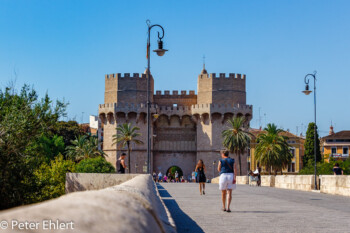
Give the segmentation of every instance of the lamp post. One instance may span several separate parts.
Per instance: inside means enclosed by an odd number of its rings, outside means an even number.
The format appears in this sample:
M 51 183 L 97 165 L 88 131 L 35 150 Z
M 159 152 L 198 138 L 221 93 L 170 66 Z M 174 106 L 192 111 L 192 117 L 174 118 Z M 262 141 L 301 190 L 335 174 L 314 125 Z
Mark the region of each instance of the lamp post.
M 157 24 L 151 25 L 150 19 L 146 21 L 148 28 L 147 49 L 147 63 L 148 61 L 147 70 L 147 173 L 149 174 L 152 172 L 150 171 L 151 165 L 151 156 L 150 151 L 151 146 L 150 129 L 151 124 L 150 109 L 151 105 L 150 98 L 150 36 L 151 30 L 153 27 L 157 27 L 161 29 L 162 34 L 161 35 L 158 30 L 158 34 L 158 49 L 154 50 L 153 51 L 157 53 L 158 56 L 163 56 L 167 50 L 163 49 L 163 42 L 162 40 L 164 36 L 164 31 L 163 27 Z
M 317 176 L 317 168 L 316 163 L 317 165 L 316 156 L 317 158 L 316 154 L 317 138 L 316 139 L 317 133 L 316 114 L 316 74 L 317 72 L 315 70 L 313 74 L 307 74 L 304 79 L 305 85 L 306 83 L 305 89 L 306 90 L 302 91 L 305 95 L 309 95 L 312 91 L 309 90 L 309 77 L 312 77 L 314 80 L 314 120 L 315 124 L 314 129 L 314 174 L 315 178 L 314 183 L 315 186 L 314 189 L 317 190 L 317 179 L 316 174 Z

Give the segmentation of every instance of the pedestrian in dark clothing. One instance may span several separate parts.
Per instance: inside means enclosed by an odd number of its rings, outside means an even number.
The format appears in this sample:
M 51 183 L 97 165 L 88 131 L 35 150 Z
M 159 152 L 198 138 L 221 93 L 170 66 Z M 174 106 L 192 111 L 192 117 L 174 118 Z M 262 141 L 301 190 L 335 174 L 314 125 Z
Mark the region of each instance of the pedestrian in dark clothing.
M 343 175 L 343 170 L 340 168 L 338 163 L 335 163 L 334 167 L 333 168 L 334 175 Z

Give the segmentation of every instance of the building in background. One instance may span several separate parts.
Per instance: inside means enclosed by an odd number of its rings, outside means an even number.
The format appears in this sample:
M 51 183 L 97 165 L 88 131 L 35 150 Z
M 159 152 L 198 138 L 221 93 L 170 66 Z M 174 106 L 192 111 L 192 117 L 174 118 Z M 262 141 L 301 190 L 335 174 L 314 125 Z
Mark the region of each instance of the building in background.
M 81 128 L 83 129 L 83 131 L 91 136 L 95 136 L 97 137 L 99 142 L 98 147 L 99 150 L 102 150 L 103 146 L 103 128 L 101 127 L 101 123 L 100 119 L 96 116 L 90 115 L 89 119 L 89 123 L 84 123 L 80 124 Z
M 321 139 L 321 149 L 325 162 L 329 162 L 329 158 L 340 159 L 345 160 L 349 158 L 350 136 L 350 130 L 346 130 L 335 133 L 334 134 L 333 127 L 334 126 L 331 126 L 329 135 L 322 138 Z
M 225 123 L 227 119 L 236 116 L 245 116 L 247 128 L 252 117 L 252 106 L 246 104 L 246 75 L 230 73 L 227 77 L 224 73 L 208 74 L 204 67 L 198 78 L 197 94 L 193 91 L 164 91 L 154 91 L 154 82 L 152 74 L 150 78 L 151 84 L 150 90 L 151 108 L 151 117 L 155 114 L 160 117 L 152 117 L 151 133 L 152 137 L 151 145 L 151 171 L 166 173 L 173 166 L 180 167 L 186 179 L 194 171 L 197 161 L 202 158 L 207 168 L 207 179 L 218 175 L 216 168 L 220 156 L 219 151 L 223 148 L 221 133 L 226 127 Z M 122 76 L 118 73 L 105 76 L 105 93 L 104 104 L 99 104 L 99 117 L 101 121 L 103 132 L 103 150 L 108 155 L 107 160 L 115 166 L 116 160 L 121 153 L 112 141 L 112 135 L 117 134 L 116 127 L 124 123 L 129 123 L 140 128 L 141 137 L 139 139 L 145 143 L 141 145 L 132 145 L 131 162 L 131 172 L 146 172 L 147 152 L 147 107 L 146 103 L 147 89 L 146 71 L 142 74 L 135 73 L 131 75 L 127 73 Z M 242 162 L 242 171 L 247 171 L 247 161 Z
M 287 131 L 283 131 L 281 135 L 288 137 L 287 141 L 290 147 L 290 150 L 293 156 L 292 162 L 287 168 L 283 169 L 283 173 L 292 173 L 290 174 L 298 173 L 302 168 L 303 164 L 304 148 L 304 144 L 305 140 L 303 137 L 295 135 Z M 255 149 L 257 144 L 256 139 L 259 134 L 262 133 L 267 132 L 260 129 L 256 129 L 250 128 L 250 130 L 249 130 L 253 135 L 250 145 L 250 147 L 248 155 L 248 165 L 252 171 L 256 170 L 258 165 L 259 166 L 261 165 L 256 161 L 255 156 Z M 268 172 L 266 168 L 262 167 L 262 172 Z

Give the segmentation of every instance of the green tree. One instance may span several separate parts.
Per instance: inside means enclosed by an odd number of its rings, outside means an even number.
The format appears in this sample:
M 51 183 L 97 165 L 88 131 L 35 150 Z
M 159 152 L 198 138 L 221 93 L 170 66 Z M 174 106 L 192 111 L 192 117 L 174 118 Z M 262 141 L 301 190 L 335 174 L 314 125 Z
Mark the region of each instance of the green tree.
M 55 125 L 58 119 L 65 114 L 66 104 L 59 101 L 54 105 L 47 94 L 40 100 L 35 90 L 24 84 L 22 89 L 18 92 L 12 88 L 8 87 L 4 90 L 0 90 L 0 179 L 0 209 L 5 209 L 26 203 L 26 196 L 33 192 L 33 188 L 28 183 L 24 182 L 25 178 L 33 176 L 33 172 L 36 168 L 37 162 L 33 163 L 38 156 L 32 148 L 39 142 L 41 137 L 47 133 L 47 129 Z
M 241 166 L 241 154 L 244 154 L 245 150 L 249 147 L 251 138 L 251 133 L 244 129 L 245 118 L 243 117 L 235 117 L 227 120 L 228 127 L 226 130 L 222 131 L 223 142 L 223 146 L 232 153 L 234 153 L 239 156 L 238 157 L 239 170 L 239 174 L 242 175 Z
M 51 127 L 50 128 L 49 132 L 53 135 L 57 135 L 62 136 L 66 147 L 67 146 L 73 145 L 71 143 L 71 141 L 73 141 L 80 136 L 85 135 L 85 134 L 83 131 L 83 130 L 76 121 L 69 121 L 67 122 L 63 121 L 59 121 Z
M 140 128 L 131 126 L 131 123 L 125 123 L 120 125 L 115 129 L 117 130 L 117 134 L 113 135 L 113 145 L 118 143 L 118 149 L 127 148 L 128 159 L 128 163 L 129 173 L 131 172 L 130 163 L 131 165 L 131 146 L 131 142 L 133 142 L 136 144 L 143 144 L 142 140 L 137 139 L 141 134 L 136 132 L 140 130 Z
M 37 169 L 33 173 L 34 177 L 34 181 L 37 187 L 37 191 L 30 193 L 29 198 L 29 202 L 38 202 L 51 199 L 56 198 L 64 194 L 65 194 L 65 181 L 67 172 L 75 172 L 75 166 L 76 166 L 74 162 L 70 160 L 65 160 L 61 154 L 58 156 L 48 164 L 49 163 L 44 163 Z
M 112 164 L 107 161 L 106 160 L 105 158 L 101 157 L 97 157 L 95 158 L 91 158 L 85 159 L 79 162 L 76 167 L 76 172 L 93 173 L 114 173 L 115 171 L 115 169 Z
M 271 175 L 271 167 L 277 174 L 277 170 L 282 172 L 282 169 L 290 164 L 292 160 L 292 155 L 289 149 L 289 146 L 287 142 L 288 138 L 282 135 L 283 130 L 278 128 L 275 124 L 268 124 L 266 128 L 264 129 L 266 132 L 259 134 L 257 138 L 257 145 L 255 151 L 255 157 L 257 161 L 267 168 Z
M 97 157 L 99 156 L 103 157 L 104 156 L 104 152 L 100 150 L 98 150 L 98 139 L 95 137 L 89 137 L 85 135 L 83 136 L 78 136 L 75 140 L 71 141 L 71 145 L 67 147 L 66 148 L 67 157 L 77 162 L 78 162 L 84 159 Z
M 183 172 L 181 168 L 177 166 L 172 166 L 168 171 L 169 174 L 170 172 L 171 176 L 171 177 L 175 178 L 175 172 L 178 171 L 179 177 L 179 179 L 182 175 L 183 177 Z M 163 174 L 167 176 L 169 175 L 167 174 Z
M 311 122 L 310 124 L 309 122 L 308 128 L 306 134 L 306 139 L 304 144 L 305 152 L 303 159 L 303 165 L 306 166 L 307 166 L 309 160 L 312 160 L 314 163 L 314 135 L 315 123 Z M 320 142 L 317 130 L 316 129 L 316 161 L 319 162 L 322 160 L 320 149 Z M 316 128 L 317 129 L 317 125 Z
M 350 159 L 348 159 L 344 161 L 331 159 L 329 162 L 330 163 L 324 162 L 317 162 L 317 175 L 333 175 L 333 168 L 336 162 L 337 163 L 338 163 L 340 168 L 342 168 L 344 173 L 344 175 L 350 175 Z M 303 168 L 299 173 L 299 175 L 313 175 L 314 173 L 314 161 L 310 159 L 307 164 L 307 165 L 303 167 Z

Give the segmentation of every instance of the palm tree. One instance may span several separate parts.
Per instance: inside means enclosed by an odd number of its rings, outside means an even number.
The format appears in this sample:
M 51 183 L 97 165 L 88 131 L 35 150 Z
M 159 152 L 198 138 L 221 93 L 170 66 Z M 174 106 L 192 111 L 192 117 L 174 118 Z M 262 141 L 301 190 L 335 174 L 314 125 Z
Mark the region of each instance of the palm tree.
M 281 135 L 284 130 L 278 128 L 275 124 L 268 124 L 266 128 L 264 128 L 265 132 L 258 135 L 257 140 L 257 144 L 255 152 L 255 156 L 256 160 L 266 167 L 271 175 L 271 169 L 273 169 L 276 174 L 279 169 L 282 173 L 283 168 L 289 165 L 292 159 L 292 155 L 289 149 L 289 146 L 287 142 L 288 137 Z
M 130 154 L 132 148 L 131 147 L 131 142 L 133 142 L 136 144 L 143 144 L 143 142 L 142 141 L 137 139 L 137 137 L 142 136 L 140 135 L 142 134 L 135 132 L 141 129 L 137 127 L 131 127 L 131 123 L 125 123 L 120 125 L 115 129 L 117 130 L 117 134 L 113 135 L 113 145 L 115 144 L 119 144 L 118 149 L 124 148 L 127 147 L 128 159 L 128 163 L 129 173 L 131 172 L 130 163 L 131 159 Z
M 223 142 L 223 146 L 232 153 L 234 153 L 238 155 L 239 170 L 239 174 L 242 175 L 241 166 L 241 156 L 244 152 L 249 146 L 250 145 L 251 133 L 244 129 L 245 118 L 243 117 L 232 117 L 234 118 L 227 120 L 228 127 L 229 128 L 223 131 L 222 132 Z
M 71 145 L 66 148 L 66 150 L 68 158 L 69 158 L 78 162 L 83 159 L 90 158 L 98 157 L 99 156 L 104 157 L 104 154 L 105 155 L 103 151 L 98 150 L 98 139 L 95 137 L 89 137 L 86 135 L 82 135 L 84 136 L 78 136 L 75 140 L 71 140 Z

